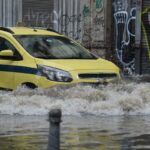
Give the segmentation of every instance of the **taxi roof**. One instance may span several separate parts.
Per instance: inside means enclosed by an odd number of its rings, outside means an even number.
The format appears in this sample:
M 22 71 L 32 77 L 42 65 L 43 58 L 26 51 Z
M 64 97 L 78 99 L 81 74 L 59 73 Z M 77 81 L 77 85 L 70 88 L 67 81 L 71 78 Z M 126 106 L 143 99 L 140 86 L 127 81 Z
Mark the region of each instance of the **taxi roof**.
M 36 28 L 22 27 L 7 27 L 9 28 L 4 27 L 0 27 L 0 31 L 3 31 L 9 33 L 7 34 L 20 35 L 52 35 L 57 36 L 60 35 L 58 36 L 62 35 L 60 34 L 56 31 L 52 29 L 48 29 Z

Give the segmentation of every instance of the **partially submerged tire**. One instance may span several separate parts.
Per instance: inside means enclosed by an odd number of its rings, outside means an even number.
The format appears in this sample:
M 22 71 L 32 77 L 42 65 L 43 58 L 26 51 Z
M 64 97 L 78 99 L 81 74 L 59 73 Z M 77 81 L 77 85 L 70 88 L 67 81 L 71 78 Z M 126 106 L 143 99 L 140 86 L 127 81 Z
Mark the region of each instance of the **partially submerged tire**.
M 30 89 L 36 89 L 37 87 L 35 84 L 31 83 L 23 83 L 22 86 L 27 88 Z

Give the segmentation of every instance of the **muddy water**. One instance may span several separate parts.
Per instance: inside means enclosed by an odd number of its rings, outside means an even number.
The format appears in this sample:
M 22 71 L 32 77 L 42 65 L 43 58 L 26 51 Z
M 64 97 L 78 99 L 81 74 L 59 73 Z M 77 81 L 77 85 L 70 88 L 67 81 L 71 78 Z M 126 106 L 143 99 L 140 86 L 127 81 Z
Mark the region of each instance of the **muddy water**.
M 25 88 L 18 87 L 18 89 L 12 92 L 0 91 L 0 150 L 44 150 L 47 148 L 48 122 L 46 121 L 48 112 L 53 108 L 62 108 L 63 120 L 61 131 L 61 147 L 65 150 L 103 150 L 112 149 L 116 150 L 145 149 L 150 149 L 150 82 L 139 82 L 123 81 L 120 83 L 115 83 L 105 86 L 99 86 L 95 87 L 79 85 L 71 87 L 60 87 L 49 89 L 37 89 L 32 91 Z
M 61 126 L 61 149 L 66 150 L 110 150 L 135 150 L 139 149 L 141 150 L 150 149 L 150 116 L 128 116 L 112 117 L 88 116 L 63 116 L 63 122 Z M 0 116 L 0 150 L 46 150 L 48 141 L 48 122 L 46 121 L 46 117 L 42 116 L 41 117 L 37 116 Z

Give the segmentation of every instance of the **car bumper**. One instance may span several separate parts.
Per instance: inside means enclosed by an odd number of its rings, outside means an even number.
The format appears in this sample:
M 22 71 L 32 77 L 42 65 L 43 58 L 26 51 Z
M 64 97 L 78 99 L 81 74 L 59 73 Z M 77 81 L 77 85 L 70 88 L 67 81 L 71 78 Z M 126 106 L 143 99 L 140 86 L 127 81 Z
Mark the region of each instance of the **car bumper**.
M 40 85 L 39 86 L 43 88 L 47 88 L 59 85 L 68 85 L 66 86 L 70 85 L 81 84 L 88 85 L 86 84 L 94 85 L 105 84 L 115 82 L 120 80 L 121 79 L 120 75 L 118 71 L 114 72 L 113 73 L 115 73 L 116 75 L 116 77 L 112 77 L 111 79 L 111 77 L 107 78 L 108 77 L 98 78 L 86 78 L 82 79 L 78 77 L 78 73 L 76 72 L 71 72 L 73 78 L 72 82 L 59 82 L 51 81 L 44 77 L 41 77 L 40 79 L 40 83 L 39 81 Z M 113 72 L 109 72 L 107 71 L 108 74 Z M 81 72 L 84 73 L 86 72 Z

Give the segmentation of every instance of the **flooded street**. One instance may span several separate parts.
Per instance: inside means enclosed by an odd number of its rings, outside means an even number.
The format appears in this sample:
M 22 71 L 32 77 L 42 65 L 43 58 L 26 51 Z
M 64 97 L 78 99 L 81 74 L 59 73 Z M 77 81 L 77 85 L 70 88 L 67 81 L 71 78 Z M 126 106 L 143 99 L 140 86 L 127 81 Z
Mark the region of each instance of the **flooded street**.
M 11 92 L 0 91 L 0 150 L 46 150 L 47 148 L 49 124 L 47 120 L 47 113 L 53 108 L 61 108 L 63 115 L 61 127 L 61 149 L 66 150 L 107 150 L 111 149 L 115 150 L 150 149 L 150 82 L 142 82 L 135 80 L 137 81 L 123 81 L 120 83 L 114 83 L 106 86 L 102 85 L 96 87 L 81 85 L 74 86 L 69 88 L 67 87 L 60 87 L 49 89 L 42 89 L 30 90 L 20 87 L 16 90 Z
M 111 149 L 116 150 L 146 149 L 150 149 L 150 116 L 133 116 L 111 117 L 81 116 L 63 116 L 63 122 L 61 126 L 61 149 L 66 150 L 107 150 Z M 48 123 L 46 120 L 47 118 L 43 116 L 39 117 L 40 116 L 6 116 L 0 116 L 0 150 L 42 150 L 46 150 L 48 141 Z

